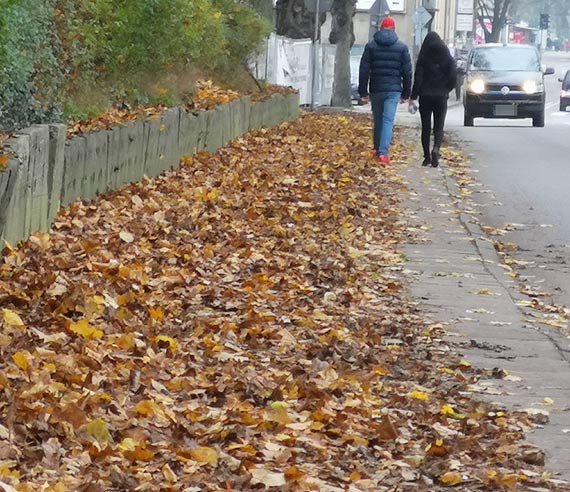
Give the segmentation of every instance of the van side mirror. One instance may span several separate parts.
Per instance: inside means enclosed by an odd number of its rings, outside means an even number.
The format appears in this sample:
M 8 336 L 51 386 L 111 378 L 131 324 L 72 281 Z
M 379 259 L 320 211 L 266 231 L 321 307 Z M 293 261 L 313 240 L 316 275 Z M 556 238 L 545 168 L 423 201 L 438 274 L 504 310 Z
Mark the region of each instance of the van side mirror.
M 563 82 L 563 78 L 558 78 L 558 82 Z
M 544 75 L 550 75 L 555 73 L 555 72 L 554 68 L 550 67 L 546 67 L 544 70 Z

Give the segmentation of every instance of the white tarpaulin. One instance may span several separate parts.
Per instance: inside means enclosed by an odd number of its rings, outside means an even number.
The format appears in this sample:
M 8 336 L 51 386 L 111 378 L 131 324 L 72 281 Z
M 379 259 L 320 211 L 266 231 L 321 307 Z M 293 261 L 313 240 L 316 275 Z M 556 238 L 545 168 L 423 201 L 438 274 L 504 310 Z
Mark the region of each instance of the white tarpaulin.
M 271 34 L 266 43 L 265 48 L 251 64 L 255 76 L 259 79 L 264 79 L 270 83 L 293 87 L 299 91 L 301 105 L 311 104 L 313 49 L 313 45 L 311 39 L 300 39 L 296 40 Z M 318 50 L 316 70 L 315 101 L 316 105 L 329 105 L 332 94 L 332 84 L 334 76 L 334 60 L 336 47 L 326 44 L 318 45 Z

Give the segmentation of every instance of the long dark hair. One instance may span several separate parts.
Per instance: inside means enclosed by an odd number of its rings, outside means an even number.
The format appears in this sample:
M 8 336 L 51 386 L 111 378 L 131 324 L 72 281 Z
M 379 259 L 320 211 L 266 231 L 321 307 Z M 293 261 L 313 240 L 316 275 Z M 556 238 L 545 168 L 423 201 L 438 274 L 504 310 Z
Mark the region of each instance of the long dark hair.
M 430 59 L 442 60 L 445 59 L 451 59 L 451 55 L 449 49 L 439 35 L 435 32 L 431 31 L 426 36 L 422 44 L 418 57 L 418 62 Z

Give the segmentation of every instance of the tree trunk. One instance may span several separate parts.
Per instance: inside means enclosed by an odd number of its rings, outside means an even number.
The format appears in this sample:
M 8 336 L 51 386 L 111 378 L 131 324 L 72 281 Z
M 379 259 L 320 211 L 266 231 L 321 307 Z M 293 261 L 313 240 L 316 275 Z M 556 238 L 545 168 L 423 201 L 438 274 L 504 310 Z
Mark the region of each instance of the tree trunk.
M 334 70 L 333 92 L 331 105 L 341 107 L 351 107 L 351 101 L 350 60 L 350 51 L 355 39 L 353 31 L 353 24 L 352 19 L 355 13 L 355 0 L 334 0 L 331 10 L 332 18 L 332 27 L 329 39 L 330 43 L 336 45 L 335 65 Z
M 315 30 L 315 13 L 305 9 L 304 0 L 277 0 L 276 5 L 276 34 L 284 36 L 294 39 L 301 39 L 308 38 L 313 39 Z M 326 21 L 326 14 L 320 14 L 319 19 L 320 26 Z

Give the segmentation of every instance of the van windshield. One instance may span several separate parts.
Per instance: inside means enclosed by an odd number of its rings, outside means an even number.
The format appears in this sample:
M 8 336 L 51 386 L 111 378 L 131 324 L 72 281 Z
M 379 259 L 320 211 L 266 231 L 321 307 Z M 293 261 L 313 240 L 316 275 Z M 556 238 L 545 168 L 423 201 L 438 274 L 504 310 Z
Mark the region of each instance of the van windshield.
M 470 67 L 473 70 L 488 71 L 541 71 L 540 63 L 537 51 L 533 48 L 526 49 L 522 48 L 502 47 L 486 48 L 474 50 Z

